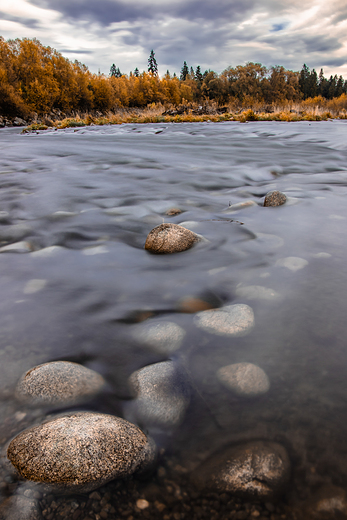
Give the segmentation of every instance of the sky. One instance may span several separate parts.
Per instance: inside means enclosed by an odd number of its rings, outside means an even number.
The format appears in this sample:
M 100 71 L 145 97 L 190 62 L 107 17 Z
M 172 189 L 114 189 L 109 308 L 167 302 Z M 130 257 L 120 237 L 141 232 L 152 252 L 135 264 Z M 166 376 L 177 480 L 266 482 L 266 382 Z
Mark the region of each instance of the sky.
M 347 80 L 347 0 L 188 0 L 0 0 L 0 34 L 5 40 L 19 38 L 37 38 L 44 45 L 53 47 L 69 59 L 81 61 L 93 72 L 108 73 L 113 62 L 126 74 L 137 67 L 140 71 L 147 70 L 147 60 L 153 48 L 161 76 L 167 71 L 179 73 L 184 61 L 195 69 L 198 64 L 202 70 L 211 69 L 219 73 L 229 66 L 244 65 L 247 61 L 259 62 L 266 66 L 281 65 L 292 70 L 301 70 L 303 63 L 319 71 L 322 67 L 326 76 L 342 74 Z

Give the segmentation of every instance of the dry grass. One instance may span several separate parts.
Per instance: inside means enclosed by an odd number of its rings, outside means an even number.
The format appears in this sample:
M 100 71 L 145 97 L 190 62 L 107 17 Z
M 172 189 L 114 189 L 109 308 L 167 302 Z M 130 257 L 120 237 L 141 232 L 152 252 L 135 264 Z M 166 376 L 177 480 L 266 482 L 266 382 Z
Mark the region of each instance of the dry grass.
M 175 107 L 165 107 L 161 104 L 152 104 L 143 109 L 136 108 L 132 109 L 120 109 L 116 112 L 109 112 L 104 115 L 80 114 L 73 117 L 67 117 L 61 120 L 53 121 L 46 117 L 39 123 L 35 123 L 25 128 L 24 133 L 33 132 L 53 127 L 60 129 L 80 127 L 93 125 L 97 126 L 112 124 L 158 123 L 203 122 L 208 121 L 212 122 L 233 121 L 245 122 L 250 121 L 318 121 L 332 119 L 347 119 L 347 96 L 343 95 L 328 101 L 320 96 L 299 102 L 286 102 L 276 105 L 266 106 L 262 103 L 248 100 L 250 107 L 235 101 L 222 109 L 214 102 L 207 103 L 203 106 L 191 102 Z

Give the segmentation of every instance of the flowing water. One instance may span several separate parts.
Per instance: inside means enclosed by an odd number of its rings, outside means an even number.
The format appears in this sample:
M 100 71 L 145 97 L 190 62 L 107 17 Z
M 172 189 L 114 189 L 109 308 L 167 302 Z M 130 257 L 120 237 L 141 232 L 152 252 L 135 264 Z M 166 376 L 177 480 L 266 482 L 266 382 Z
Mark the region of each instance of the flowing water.
M 283 123 L 285 122 L 163 124 L 93 127 L 20 135 L 18 129 L 0 129 L 0 397 L 1 401 L 0 442 L 4 449 L 15 434 L 41 419 L 37 410 L 27 410 L 12 397 L 20 375 L 34 366 L 52 360 L 74 360 L 101 373 L 109 384 L 103 395 L 83 408 L 123 416 L 131 397 L 127 382 L 131 373 L 140 367 L 170 358 L 188 374 L 193 395 L 183 423 L 171 432 L 153 432 L 157 445 L 187 473 L 213 451 L 231 443 L 252 439 L 271 439 L 284 445 L 291 457 L 292 471 L 286 501 L 305 499 L 321 484 L 347 485 L 347 417 L 346 268 L 347 124 L 343 121 Z M 182 312 L 182 299 L 189 297 L 204 299 L 215 307 L 243 302 L 254 309 L 255 328 L 245 337 L 230 338 L 206 333 L 195 325 L 194 314 Z M 219 384 L 215 374 L 221 366 L 247 361 L 262 367 L 271 381 L 270 391 L 263 397 L 247 401 L 234 398 Z M 149 230 L 163 222 L 182 223 L 207 239 L 186 252 L 169 255 L 152 255 L 143 248 Z M 155 353 L 133 337 L 139 322 L 147 318 L 147 322 L 171 321 L 186 331 L 182 347 L 168 356 Z M 16 483 L 4 458 L 0 489 L 4 498 L 16 492 Z M 286 193 L 288 200 L 284 206 L 263 208 L 264 194 L 275 189 Z M 183 213 L 167 217 L 166 211 L 175 206 Z M 234 204 L 252 200 L 256 204 L 234 209 Z

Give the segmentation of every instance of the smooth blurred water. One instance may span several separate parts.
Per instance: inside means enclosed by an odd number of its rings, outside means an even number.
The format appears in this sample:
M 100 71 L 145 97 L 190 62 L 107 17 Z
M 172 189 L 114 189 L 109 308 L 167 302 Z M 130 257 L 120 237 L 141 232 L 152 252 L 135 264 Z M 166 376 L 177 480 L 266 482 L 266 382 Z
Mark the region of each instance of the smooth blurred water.
M 293 485 L 312 486 L 322 483 L 347 484 L 347 416 L 346 269 L 347 123 L 342 121 L 287 123 L 271 122 L 131 125 L 83 128 L 23 135 L 16 129 L 0 129 L 0 212 L 0 240 L 0 247 L 26 240 L 30 252 L 0 252 L 0 393 L 2 413 L 0 440 L 3 446 L 31 420 L 32 413 L 13 401 L 13 391 L 21 373 L 42 362 L 61 359 L 75 360 L 102 373 L 109 383 L 107 393 L 89 407 L 107 413 L 123 414 L 130 395 L 126 380 L 134 370 L 167 357 L 153 353 L 132 338 L 136 321 L 143 311 L 152 312 L 150 320 L 175 322 L 186 330 L 183 346 L 171 356 L 188 374 L 195 393 L 183 424 L 169 435 L 157 438 L 157 442 L 177 455 L 189 471 L 212 450 L 235 441 L 253 438 L 271 439 L 284 443 L 293 460 Z M 179 312 L 180 298 L 205 296 L 221 304 L 246 303 L 254 309 L 255 327 L 248 336 L 233 339 L 207 334 L 194 326 L 193 315 Z M 260 365 L 270 378 L 271 390 L 265 397 L 249 401 L 235 399 L 217 383 L 216 372 L 221 366 L 246 361 Z M 186 223 L 188 227 L 208 239 L 186 252 L 170 255 L 151 255 L 143 249 L 147 234 L 155 226 L 163 222 Z M 283 207 L 263 208 L 265 194 L 274 188 L 284 192 L 289 200 Z M 228 206 L 250 199 L 257 204 L 234 212 Z M 179 207 L 184 213 L 171 217 L 164 214 L 171 207 Z M 272 296 L 265 292 L 254 285 L 272 290 Z

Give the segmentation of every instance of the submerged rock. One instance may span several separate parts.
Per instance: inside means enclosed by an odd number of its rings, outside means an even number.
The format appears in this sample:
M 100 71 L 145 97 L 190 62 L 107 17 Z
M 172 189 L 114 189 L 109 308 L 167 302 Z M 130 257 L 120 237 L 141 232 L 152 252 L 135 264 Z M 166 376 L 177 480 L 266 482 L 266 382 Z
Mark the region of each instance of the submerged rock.
M 347 518 L 347 499 L 345 490 L 339 487 L 331 485 L 327 485 L 320 488 L 311 499 L 305 509 L 305 515 L 308 520 L 341 520 Z
M 37 405 L 54 404 L 71 404 L 98 393 L 105 383 L 104 377 L 94 371 L 76 363 L 63 361 L 55 361 L 36 366 L 23 375 L 16 388 L 16 397 L 21 400 Z
M 200 312 L 195 315 L 194 320 L 196 326 L 205 330 L 210 333 L 225 336 L 243 336 L 249 333 L 254 326 L 254 314 L 252 308 L 245 304 L 235 304 L 216 309 Z
M 287 200 L 287 198 L 285 194 L 279 191 L 271 191 L 266 194 L 264 201 L 264 207 L 273 207 L 283 205 Z
M 255 441 L 229 448 L 214 455 L 195 470 L 192 476 L 193 481 L 201 488 L 220 493 L 230 492 L 245 498 L 254 498 L 267 499 L 279 493 L 289 478 L 290 470 L 290 463 L 288 455 L 284 447 L 276 443 L 263 441 Z
M 20 495 L 13 495 L 4 500 L 0 506 L 0 520 L 43 520 L 40 509 L 39 504 L 37 500 Z
M 86 492 L 95 489 L 116 478 L 126 478 L 138 470 L 142 470 L 154 462 L 155 454 L 154 443 L 136 426 L 121 418 L 109 415 L 89 412 L 77 412 L 58 417 L 41 425 L 25 430 L 13 439 L 9 445 L 7 455 L 9 459 L 23 477 L 32 481 L 44 484 L 54 491 L 73 492 Z
M 186 379 L 178 370 L 172 361 L 166 361 L 147 366 L 133 373 L 130 378 L 129 382 L 136 398 L 129 403 L 128 412 L 131 416 L 130 418 L 137 421 L 141 424 L 148 426 L 171 427 L 180 424 L 182 420 L 190 399 L 190 391 Z
M 198 235 L 180 225 L 165 223 L 153 228 L 146 238 L 145 249 L 153 253 L 162 254 L 181 252 L 191 248 L 193 245 L 201 239 Z
M 178 208 L 171 208 L 164 213 L 168 216 L 173 216 L 183 213 L 181 212 L 183 211 Z
M 179 349 L 186 334 L 183 328 L 172 322 L 160 321 L 162 322 L 156 323 L 151 322 L 139 325 L 134 328 L 133 335 L 137 341 L 141 342 L 150 349 L 160 354 L 169 354 Z
M 217 371 L 217 377 L 223 386 L 240 396 L 247 397 L 255 397 L 267 393 L 270 387 L 270 382 L 268 377 L 264 371 L 259 367 L 251 363 L 244 362 L 229 365 L 221 368 Z

